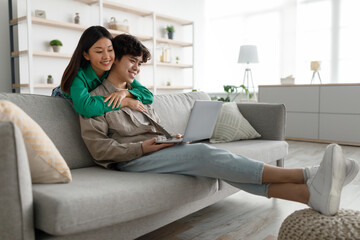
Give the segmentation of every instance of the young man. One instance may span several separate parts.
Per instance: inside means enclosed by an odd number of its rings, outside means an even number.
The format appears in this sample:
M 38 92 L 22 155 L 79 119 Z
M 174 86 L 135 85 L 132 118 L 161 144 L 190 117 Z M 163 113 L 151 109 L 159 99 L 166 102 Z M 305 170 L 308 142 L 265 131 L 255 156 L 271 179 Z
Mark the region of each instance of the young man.
M 340 147 L 335 144 L 329 145 L 326 151 L 322 162 L 319 167 L 300 169 L 288 169 L 280 168 L 269 165 L 204 144 L 155 144 L 156 138 L 168 133 L 159 124 L 160 120 L 150 105 L 144 105 L 140 102 L 130 98 L 124 98 L 121 103 L 121 109 L 109 112 L 102 116 L 91 118 L 80 117 L 81 128 L 84 141 L 97 164 L 110 169 L 133 172 L 171 173 L 216 178 L 221 179 L 234 186 L 250 193 L 267 197 L 274 197 L 303 203 L 326 215 L 335 215 L 339 208 L 342 186 L 354 179 L 360 168 L 354 160 L 345 160 Z M 114 38 L 113 43 L 116 59 L 107 79 L 90 94 L 95 95 L 108 95 L 120 89 L 127 89 L 135 77 L 139 73 L 141 64 L 150 58 L 150 52 L 135 37 L 128 35 L 120 35 Z

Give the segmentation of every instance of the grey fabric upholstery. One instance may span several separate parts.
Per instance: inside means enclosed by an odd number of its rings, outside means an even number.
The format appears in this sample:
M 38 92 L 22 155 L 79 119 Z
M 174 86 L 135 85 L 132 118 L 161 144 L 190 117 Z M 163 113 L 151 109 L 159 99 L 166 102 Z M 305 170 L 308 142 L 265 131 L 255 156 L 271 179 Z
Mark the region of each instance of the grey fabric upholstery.
M 0 122 L 0 160 L 1 158 L 0 170 L 0 239 L 34 239 L 33 211 L 32 204 L 33 206 L 31 179 L 27 155 L 23 139 L 19 129 L 10 122 Z
M 161 212 L 138 219 L 115 225 L 78 234 L 74 234 L 63 236 L 53 236 L 40 231 L 37 231 L 36 239 L 41 240 L 49 239 L 56 240 L 86 240 L 90 239 L 123 240 L 135 239 L 153 230 L 153 225 L 160 227 L 186 216 L 205 207 L 212 205 L 220 200 L 237 192 L 239 190 L 224 182 L 220 181 L 223 186 L 222 190 L 215 193 L 206 198 L 175 207 L 165 212 Z
M 67 163 L 70 169 L 74 169 L 79 168 L 93 166 L 95 165 L 90 154 L 87 149 L 81 137 L 78 115 L 73 108 L 71 101 L 62 98 L 29 94 L 22 94 L 0 93 L 0 99 L 4 99 L 12 102 L 19 106 L 24 111 L 35 121 L 37 122 L 53 142 Z
M 285 138 L 286 113 L 285 109 L 285 105 L 281 104 L 254 103 L 240 103 L 238 105 L 239 109 L 242 114 L 249 122 L 256 131 L 262 135 L 261 139 L 274 140 L 284 140 Z
M 36 227 L 48 233 L 56 235 L 63 235 L 86 231 L 128 221 L 168 210 L 178 206 L 193 202 L 207 197 L 218 191 L 218 181 L 215 179 L 185 176 L 181 175 L 141 173 L 131 173 L 108 170 L 100 167 L 91 167 L 72 170 L 72 182 L 68 184 L 33 184 L 33 191 L 35 204 Z
M 190 114 L 193 105 L 196 100 L 210 100 L 210 97 L 206 93 L 202 92 L 193 92 L 189 93 L 169 95 L 155 95 L 153 106 L 156 112 L 159 116 L 161 120 L 161 123 L 166 130 L 173 134 L 184 133 Z

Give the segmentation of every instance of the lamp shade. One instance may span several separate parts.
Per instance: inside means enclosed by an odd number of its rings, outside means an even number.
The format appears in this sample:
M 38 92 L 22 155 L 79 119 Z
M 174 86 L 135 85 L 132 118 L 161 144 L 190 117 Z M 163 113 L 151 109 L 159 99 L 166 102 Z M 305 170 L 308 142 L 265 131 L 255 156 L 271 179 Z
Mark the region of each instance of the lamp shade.
M 311 70 L 313 71 L 317 71 L 321 70 L 321 61 L 311 61 Z
M 253 63 L 257 63 L 259 62 L 258 59 L 257 47 L 254 45 L 242 45 L 240 48 L 239 56 L 238 61 L 238 63 L 248 63 L 246 64 Z

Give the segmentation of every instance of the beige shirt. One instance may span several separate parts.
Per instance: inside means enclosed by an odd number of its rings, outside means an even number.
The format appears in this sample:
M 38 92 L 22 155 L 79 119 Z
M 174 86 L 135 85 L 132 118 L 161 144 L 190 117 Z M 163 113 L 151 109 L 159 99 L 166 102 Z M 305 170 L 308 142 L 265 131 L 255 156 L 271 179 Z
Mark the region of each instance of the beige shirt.
M 148 119 L 144 114 L 140 115 L 138 111 L 125 107 L 118 110 L 108 112 L 101 116 L 91 118 L 87 118 L 80 115 L 81 134 L 86 145 L 96 163 L 106 168 L 114 168 L 114 165 L 119 162 L 128 161 L 141 157 L 143 155 L 141 145 L 144 140 L 150 139 L 156 137 L 163 137 L 163 133 L 156 127 Z M 112 85 L 108 80 L 104 80 L 103 83 L 90 93 L 93 96 L 100 95 L 105 96 L 119 90 Z M 145 105 L 148 114 L 152 119 L 158 123 L 161 122 L 151 105 Z

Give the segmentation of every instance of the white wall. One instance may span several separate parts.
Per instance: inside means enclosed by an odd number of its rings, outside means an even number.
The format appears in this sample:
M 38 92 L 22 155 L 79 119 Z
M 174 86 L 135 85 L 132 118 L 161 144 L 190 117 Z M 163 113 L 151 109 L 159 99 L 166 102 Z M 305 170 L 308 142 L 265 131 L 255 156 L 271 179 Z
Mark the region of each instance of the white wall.
M 204 27 L 205 23 L 204 16 L 205 6 L 205 0 L 199 0 L 195 1 L 189 0 L 184 0 L 180 1 L 174 0 L 170 1 L 166 0 L 111 0 L 123 4 L 172 16 L 191 20 L 195 22 L 195 41 L 194 45 L 195 53 L 195 83 L 202 77 L 203 68 L 202 65 L 203 61 L 204 45 L 201 43 L 204 42 Z M 7 92 L 11 91 L 11 79 L 9 51 L 10 53 L 9 40 L 8 11 L 8 1 L 1 1 L 0 10 L 1 15 L 0 28 L 2 35 L 0 42 L 3 46 L 0 50 L 0 69 L 3 76 L 0 82 L 0 92 Z M 62 21 L 71 21 L 72 13 L 67 9 L 63 9 L 59 10 L 59 6 L 50 0 L 45 2 L 37 0 L 32 0 L 32 14 L 34 14 L 34 9 L 39 9 L 46 10 L 47 18 Z M 37 79 L 41 78 L 41 81 L 45 81 L 45 76 L 55 71 L 54 68 L 65 68 L 67 63 L 56 63 L 56 61 L 36 60 L 43 61 L 41 68 L 33 66 L 34 75 Z M 79 8 L 74 11 L 80 11 L 81 20 L 92 23 L 97 25 L 98 19 L 91 19 L 89 22 L 89 11 L 93 11 L 93 8 L 80 3 L 65 0 L 63 5 L 70 4 Z M 34 44 L 38 50 L 48 50 L 46 44 L 50 34 L 43 33 L 40 35 L 33 35 L 33 40 Z M 58 29 L 60 31 L 52 32 L 52 35 L 60 35 L 64 33 L 62 37 L 65 41 L 69 40 L 64 36 L 72 30 L 68 30 Z M 72 52 L 76 45 L 72 43 L 62 48 L 65 53 Z M 73 31 L 72 40 L 80 38 L 80 33 Z M 34 30 L 38 28 L 50 31 L 55 30 L 33 25 Z M 58 83 L 62 74 L 55 75 L 55 82 Z M 48 70 L 44 74 L 44 66 Z M 145 35 L 152 35 L 150 34 L 142 33 Z M 56 8 L 52 8 L 52 6 L 57 6 Z M 118 11 L 117 15 L 121 15 Z
M 11 92 L 11 82 L 10 59 L 10 43 L 9 39 L 8 10 L 8 1 L 0 1 L 0 30 L 1 34 L 0 43 L 1 47 L 0 48 L 0 71 L 1 75 L 0 84 L 0 92 Z

